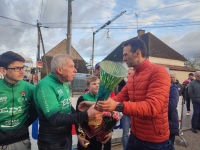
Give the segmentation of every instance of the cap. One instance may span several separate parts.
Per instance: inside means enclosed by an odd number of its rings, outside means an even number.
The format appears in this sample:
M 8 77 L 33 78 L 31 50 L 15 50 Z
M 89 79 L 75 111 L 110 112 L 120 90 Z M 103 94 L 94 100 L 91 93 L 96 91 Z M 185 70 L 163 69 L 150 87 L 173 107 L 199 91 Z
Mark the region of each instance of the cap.
M 100 66 L 100 62 L 99 62 L 95 65 L 95 69 L 98 69 Z

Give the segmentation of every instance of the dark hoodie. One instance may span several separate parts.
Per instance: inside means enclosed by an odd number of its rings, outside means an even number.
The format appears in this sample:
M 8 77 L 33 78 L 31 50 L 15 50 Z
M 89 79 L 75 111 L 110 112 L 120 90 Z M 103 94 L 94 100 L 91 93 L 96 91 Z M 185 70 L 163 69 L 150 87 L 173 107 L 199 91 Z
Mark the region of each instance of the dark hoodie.
M 181 85 L 177 79 L 175 83 L 176 84 L 178 88 L 179 96 L 183 96 L 184 94 L 184 86 L 182 84 Z

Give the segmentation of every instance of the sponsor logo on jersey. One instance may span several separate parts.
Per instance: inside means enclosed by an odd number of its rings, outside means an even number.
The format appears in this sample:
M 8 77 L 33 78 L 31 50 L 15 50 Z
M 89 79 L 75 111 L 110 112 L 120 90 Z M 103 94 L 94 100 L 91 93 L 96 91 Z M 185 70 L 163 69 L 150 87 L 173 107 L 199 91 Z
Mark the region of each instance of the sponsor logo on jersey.
M 23 91 L 20 93 L 22 97 L 25 97 L 26 96 L 26 92 Z
M 5 96 L 1 97 L 0 98 L 0 104 L 2 102 L 6 102 L 7 101 L 7 97 Z
M 66 109 L 70 107 L 71 107 L 71 100 L 72 99 L 68 98 L 61 101 L 62 106 L 62 110 Z
M 7 128 L 14 127 L 20 124 L 20 123 L 19 119 L 15 119 L 17 120 L 8 120 L 4 122 L 1 126 L 3 128 Z
M 23 110 L 24 106 L 18 106 L 20 107 L 7 108 L 9 107 L 1 108 L 0 110 L 0 114 L 6 113 L 13 114 L 21 113 Z
M 63 95 L 63 93 L 62 89 L 60 89 L 57 91 L 59 95 Z

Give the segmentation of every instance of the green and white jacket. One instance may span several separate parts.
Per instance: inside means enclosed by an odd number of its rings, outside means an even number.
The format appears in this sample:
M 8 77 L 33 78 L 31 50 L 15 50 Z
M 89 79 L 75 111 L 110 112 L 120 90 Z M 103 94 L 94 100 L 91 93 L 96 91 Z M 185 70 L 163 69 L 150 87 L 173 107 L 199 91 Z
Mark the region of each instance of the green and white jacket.
M 0 80 L 0 145 L 6 145 L 14 143 L 29 138 L 29 134 L 28 129 L 29 125 L 31 125 L 37 117 L 37 112 L 35 108 L 33 97 L 34 89 L 35 87 L 29 83 L 23 80 L 18 82 L 14 84 L 12 84 L 6 81 L 6 79 L 2 79 L 4 80 Z

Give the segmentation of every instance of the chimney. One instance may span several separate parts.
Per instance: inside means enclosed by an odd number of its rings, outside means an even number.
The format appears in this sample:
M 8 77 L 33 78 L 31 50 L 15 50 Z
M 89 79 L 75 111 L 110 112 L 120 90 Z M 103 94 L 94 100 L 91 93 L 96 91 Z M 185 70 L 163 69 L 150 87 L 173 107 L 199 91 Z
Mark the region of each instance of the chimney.
M 137 29 L 138 37 L 139 39 L 144 33 L 145 35 L 145 30 L 143 30 L 139 29 L 138 31 Z

